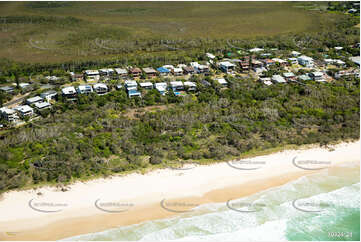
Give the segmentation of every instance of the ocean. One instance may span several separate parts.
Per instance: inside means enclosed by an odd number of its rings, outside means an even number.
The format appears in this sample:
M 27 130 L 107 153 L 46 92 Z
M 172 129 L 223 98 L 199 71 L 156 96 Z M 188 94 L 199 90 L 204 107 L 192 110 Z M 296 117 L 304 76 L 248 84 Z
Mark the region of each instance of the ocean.
M 134 225 L 126 226 L 95 233 L 86 234 L 65 239 L 73 241 L 84 240 L 96 241 L 129 240 L 144 240 L 151 241 L 164 240 L 187 241 L 268 241 L 272 240 L 285 241 L 303 240 L 334 241 L 341 240 L 360 241 L 360 181 L 359 162 L 341 164 L 336 168 L 325 169 L 317 173 L 302 177 L 286 184 L 259 192 L 250 196 L 223 203 L 204 204 L 190 211 L 171 218 L 149 221 Z

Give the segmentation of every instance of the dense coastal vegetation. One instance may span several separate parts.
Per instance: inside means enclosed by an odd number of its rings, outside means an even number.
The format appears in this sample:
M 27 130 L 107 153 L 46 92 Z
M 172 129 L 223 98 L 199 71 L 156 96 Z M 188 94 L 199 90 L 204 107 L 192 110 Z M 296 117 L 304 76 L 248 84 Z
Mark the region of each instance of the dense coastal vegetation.
M 182 97 L 172 95 L 162 96 L 154 90 L 149 92 L 141 99 L 129 99 L 123 90 L 115 91 L 103 96 L 91 95 L 80 96 L 76 102 L 68 102 L 60 97 L 50 112 L 44 114 L 42 119 L 27 124 L 23 127 L 6 130 L 0 136 L 0 192 L 46 182 L 59 183 L 151 167 L 165 166 L 169 164 L 195 161 L 208 162 L 235 158 L 246 152 L 284 146 L 290 144 L 297 145 L 319 143 L 323 145 L 340 140 L 359 139 L 360 92 L 359 79 L 343 80 L 322 84 L 310 80 L 303 85 L 297 84 L 266 86 L 251 79 L 237 75 L 226 77 L 230 85 L 227 89 L 222 88 L 210 77 L 195 76 L 191 78 L 199 86 L 199 92 Z M 236 55 L 237 51 L 257 46 L 285 51 L 296 49 L 321 59 L 323 53 L 333 56 L 332 47 L 342 46 L 349 55 L 359 55 L 359 50 L 349 47 L 359 42 L 359 28 L 354 28 L 360 21 L 356 16 L 337 13 L 314 13 L 317 17 L 318 28 L 302 33 L 276 33 L 270 38 L 262 31 L 250 38 L 210 38 L 178 39 L 164 44 L 161 39 L 148 38 L 128 46 L 103 50 L 102 58 L 94 59 L 96 55 L 71 61 L 56 62 L 64 58 L 37 64 L 19 61 L 15 55 L 1 61 L 0 83 L 5 83 L 28 79 L 32 75 L 48 75 L 65 74 L 67 70 L 80 71 L 90 68 L 115 67 L 128 64 L 143 67 L 203 60 L 206 51 L 229 57 Z M 47 26 L 70 27 L 86 24 L 84 19 L 78 20 L 70 16 L 62 18 L 46 16 L 32 19 L 33 23 Z M 46 8 L 40 3 L 30 3 L 33 11 L 59 11 L 70 6 L 65 3 L 53 3 Z M 14 16 L 2 21 L 3 27 L 28 21 L 28 17 Z M 117 13 L 128 16 L 136 13 L 140 15 L 148 13 L 146 8 L 135 7 L 129 12 L 115 9 Z M 57 86 L 69 82 L 68 77 L 58 81 Z M 112 34 L 108 27 L 99 34 Z M 7 96 L 1 94 L 0 102 L 7 101 Z M 204 86 L 204 78 L 212 86 Z M 43 51 L 39 50 L 40 56 L 48 56 Z M 77 42 L 79 36 L 69 40 Z

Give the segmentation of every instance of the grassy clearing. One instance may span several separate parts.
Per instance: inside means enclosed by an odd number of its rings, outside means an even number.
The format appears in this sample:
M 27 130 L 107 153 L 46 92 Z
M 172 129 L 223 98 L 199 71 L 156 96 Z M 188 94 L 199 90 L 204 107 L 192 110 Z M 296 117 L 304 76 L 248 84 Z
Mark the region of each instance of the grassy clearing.
M 144 46 L 148 45 L 153 47 L 158 44 L 150 40 L 183 40 L 187 41 L 200 38 L 209 39 L 235 39 L 310 31 L 317 31 L 321 22 L 329 17 L 327 13 L 323 13 L 292 7 L 296 4 L 288 2 L 177 2 L 170 4 L 165 2 L 7 2 L 1 2 L 0 7 L 0 42 L 2 46 L 0 53 L 0 57 L 9 58 L 16 61 L 45 63 L 110 57 L 114 55 L 114 51 L 109 54 L 109 50 L 119 50 L 117 54 L 121 54 L 126 50 L 136 50 L 139 45 Z

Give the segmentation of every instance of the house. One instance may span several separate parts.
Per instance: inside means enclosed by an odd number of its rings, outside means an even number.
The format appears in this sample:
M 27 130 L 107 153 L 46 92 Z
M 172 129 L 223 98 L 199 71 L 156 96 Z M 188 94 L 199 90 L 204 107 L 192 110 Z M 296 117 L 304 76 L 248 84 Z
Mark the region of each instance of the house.
M 14 122 L 18 120 L 19 118 L 15 110 L 14 109 L 10 109 L 5 107 L 1 107 L 3 108 L 0 108 L 0 113 L 2 118 L 3 118 L 9 122 Z
M 291 54 L 293 57 L 299 57 L 297 56 L 301 55 L 301 53 L 296 51 L 292 51 Z
M 132 68 L 129 70 L 129 74 L 133 76 L 134 77 L 139 77 L 140 76 L 142 72 L 141 69 L 140 69 L 136 67 L 134 68 Z
M 298 79 L 301 81 L 308 81 L 313 79 L 307 74 L 305 74 L 303 75 L 298 76 Z
M 287 80 L 285 81 L 295 81 L 296 79 L 296 77 L 294 73 L 290 72 L 285 72 L 287 73 L 283 73 L 283 77 Z
M 334 60 L 334 64 L 339 67 L 342 68 L 346 67 L 346 63 L 344 61 L 340 60 L 336 59 L 338 60 Z
M 298 64 L 297 58 L 288 58 L 288 61 L 292 64 Z
M 117 76 L 122 77 L 123 77 L 123 78 L 128 76 L 128 73 L 126 69 L 118 68 L 114 69 L 114 70 Z
M 18 111 L 19 115 L 23 118 L 32 116 L 34 113 L 33 108 L 29 107 L 31 106 L 25 105 L 21 105 L 23 106 L 18 106 L 14 108 L 14 109 Z
M 228 86 L 228 82 L 223 78 L 217 78 L 216 80 L 221 86 L 226 87 Z
M 315 65 L 314 64 L 313 58 L 303 55 L 297 58 L 299 64 L 306 67 L 311 68 Z
M 79 85 L 77 88 L 77 93 L 80 94 L 89 94 L 93 92 L 93 88 L 89 85 Z
M 197 91 L 197 87 L 195 83 L 190 81 L 186 81 L 185 80 L 184 85 L 188 91 Z
M 177 66 L 178 68 L 182 68 L 182 69 L 188 66 L 185 64 L 178 64 Z
M 251 53 L 256 52 L 264 51 L 264 49 L 260 48 L 252 48 L 254 49 L 250 49 L 249 52 L 253 52 Z
M 258 68 L 262 68 L 263 67 L 263 63 L 261 61 L 254 59 L 253 60 L 252 58 L 251 63 L 253 69 Z
M 13 88 L 15 87 L 7 86 L 2 86 L 4 87 L 0 87 L 0 91 L 2 91 L 6 93 L 13 93 L 15 89 Z
M 19 83 L 19 87 L 23 89 L 25 89 L 31 86 L 30 83 Z
M 181 68 L 174 68 L 173 67 L 172 72 L 174 76 L 179 76 L 183 75 L 183 69 Z
M 108 88 L 106 84 L 102 83 L 98 83 L 93 85 L 93 90 L 99 95 L 103 95 L 107 93 L 108 92 Z
M 347 13 L 352 13 L 350 14 L 354 13 L 359 12 L 357 11 L 359 10 L 355 9 L 352 8 L 348 10 Z
M 70 74 L 70 79 L 72 82 L 82 80 L 84 76 L 83 74 L 77 74 L 73 72 L 68 73 Z
M 168 69 L 163 67 L 159 67 L 158 69 L 157 67 L 157 70 L 161 76 L 165 76 L 169 74 L 170 73 L 170 69 L 169 71 Z
M 84 76 L 87 81 L 98 81 L 100 77 L 99 71 L 97 70 L 87 70 L 84 72 Z
M 184 90 L 184 86 L 182 81 L 173 81 L 169 83 L 171 84 L 170 85 L 175 95 L 179 95 L 180 94 L 179 91 L 183 91 Z
M 37 102 L 39 103 L 35 103 L 35 108 L 39 111 L 46 109 L 51 108 L 51 104 L 47 102 Z
M 336 72 L 334 76 L 336 78 L 334 79 L 345 78 L 349 78 L 354 77 L 359 78 L 359 71 L 358 69 L 356 70 L 350 70 L 352 71 L 347 70 L 343 70 Z
M 146 89 L 153 89 L 153 84 L 150 82 L 141 82 L 143 83 L 139 83 L 140 87 Z
M 282 76 L 278 75 L 273 75 L 271 79 L 274 83 L 286 83 L 286 81 Z
M 338 46 L 333 48 L 338 51 L 338 50 L 342 50 L 344 48 L 342 47 Z
M 316 81 L 320 81 L 321 82 L 325 80 L 323 80 L 324 78 L 324 74 L 321 72 L 313 72 L 308 75 L 312 78 L 312 80 Z
M 233 73 L 235 71 L 236 65 L 228 61 L 222 61 L 224 62 L 220 62 L 219 65 L 220 68 L 223 72 L 228 73 Z
M 76 97 L 77 93 L 74 87 L 70 86 L 68 87 L 66 87 L 61 90 L 62 92 L 62 96 L 63 96 L 70 100 L 74 100 Z
M 155 83 L 155 88 L 161 95 L 165 95 L 166 94 L 167 84 L 168 83 L 163 82 L 161 83 Z
M 113 73 L 115 73 L 113 69 L 107 68 L 109 69 L 101 69 L 99 70 L 99 74 L 102 76 L 111 76 L 115 74 Z
M 263 59 L 264 66 L 267 67 L 268 67 L 275 64 L 276 62 L 274 60 L 270 59 L 265 59 L 264 61 Z
M 214 55 L 210 53 L 206 53 L 206 56 L 210 59 L 215 59 L 215 56 Z
M 262 78 L 259 78 L 259 81 L 263 83 L 268 86 L 269 86 L 273 84 L 270 77 L 266 77 Z
M 157 71 L 154 69 L 150 67 L 145 67 L 147 68 L 142 68 L 143 72 L 149 77 L 151 78 L 156 76 L 157 75 Z
M 124 85 L 128 94 L 129 98 L 136 96 L 141 97 L 141 93 L 137 90 L 138 85 L 136 81 L 128 80 L 126 80 Z
M 40 94 L 40 98 L 41 97 L 47 101 L 49 102 L 52 99 L 56 99 L 57 95 L 57 92 L 53 90 L 49 90 L 49 91 L 44 92 Z
M 198 66 L 193 69 L 195 69 L 197 73 L 202 73 L 208 75 L 209 73 L 209 67 L 207 65 L 203 65 L 199 64 Z
M 192 67 L 195 69 L 196 68 L 200 65 L 199 64 L 198 62 L 191 62 L 190 65 Z
M 263 53 L 259 55 L 262 57 L 268 57 L 272 55 L 271 53 Z
M 272 60 L 276 62 L 277 63 L 278 63 L 282 66 L 284 66 L 288 64 L 289 63 L 285 60 L 278 58 L 273 58 Z
M 257 75 L 262 76 L 265 71 L 266 73 L 267 69 L 265 67 L 261 67 L 259 68 L 254 68 L 254 71 Z
M 56 81 L 60 80 L 60 77 L 54 76 L 45 76 L 45 80 L 46 79 L 50 81 Z
M 193 67 L 191 66 L 186 66 L 182 68 L 184 72 L 185 76 L 186 75 L 190 74 L 191 75 L 195 73 L 195 71 Z
M 330 65 L 334 63 L 334 59 L 324 59 L 324 63 L 327 65 Z
M 40 96 L 36 96 L 31 98 L 26 99 L 26 104 L 31 105 L 36 103 L 39 102 L 43 101 L 43 97 L 42 99 Z

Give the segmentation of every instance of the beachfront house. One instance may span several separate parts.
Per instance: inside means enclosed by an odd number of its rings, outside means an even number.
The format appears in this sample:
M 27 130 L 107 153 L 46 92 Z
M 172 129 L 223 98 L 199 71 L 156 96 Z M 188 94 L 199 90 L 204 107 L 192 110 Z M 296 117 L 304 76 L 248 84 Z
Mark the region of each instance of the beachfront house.
M 91 85 L 79 85 L 76 90 L 77 90 L 77 93 L 80 94 L 89 94 L 93 92 L 93 87 L 92 89 Z
M 108 88 L 106 84 L 102 83 L 98 83 L 93 85 L 93 90 L 99 95 L 103 95 L 107 93 L 108 92 Z
M 57 95 L 58 95 L 56 91 L 52 90 L 51 90 L 44 92 L 40 94 L 40 98 L 41 97 L 48 102 L 53 99 L 56 99 Z
M 51 108 L 51 104 L 47 102 L 37 102 L 39 103 L 35 103 L 35 108 L 39 111 L 45 110 L 46 109 Z
M 128 75 L 128 73 L 126 69 L 121 68 L 118 68 L 114 69 L 115 72 L 118 77 L 122 78 L 126 78 Z
M 169 83 L 171 84 L 170 85 L 172 89 L 174 94 L 176 95 L 180 95 L 181 93 L 179 92 L 184 90 L 184 86 L 182 81 L 173 81 Z
M 141 69 L 140 69 L 136 67 L 134 68 L 130 68 L 129 73 L 131 76 L 135 78 L 140 77 L 140 76 L 142 73 Z
M 299 57 L 297 56 L 301 55 L 301 53 L 296 51 L 292 51 L 291 54 L 293 57 Z
M 228 73 L 233 73 L 235 71 L 236 65 L 228 61 L 222 61 L 224 62 L 220 62 L 219 65 L 220 68 L 223 72 Z
M 172 70 L 172 74 L 175 76 L 179 76 L 183 75 L 183 69 L 181 68 L 173 68 Z
M 15 89 L 14 87 L 10 86 L 2 86 L 1 88 L 0 86 L 0 91 L 2 91 L 6 93 L 13 93 Z
M 105 68 L 107 69 L 101 69 L 99 70 L 99 74 L 102 76 L 113 76 L 115 72 L 114 71 L 114 70 L 110 68 Z
M 151 78 L 156 77 L 157 73 L 158 72 L 154 69 L 150 67 L 145 67 L 147 68 L 142 68 L 143 72 L 147 75 L 147 77 Z
M 296 77 L 294 73 L 292 72 L 287 72 L 283 73 L 283 77 L 287 80 L 285 81 L 295 81 L 296 79 Z
M 297 58 L 299 64 L 303 66 L 308 68 L 312 68 L 314 65 L 314 63 L 313 58 L 303 55 Z
M 228 82 L 223 78 L 217 78 L 216 80 L 220 85 L 224 87 L 228 87 Z
M 311 80 L 322 82 L 326 81 L 324 79 L 324 74 L 321 72 L 311 72 L 313 73 L 309 73 L 309 76 L 313 79 Z
M 187 91 L 191 91 L 192 92 L 197 91 L 197 86 L 194 82 L 188 81 L 186 81 L 185 80 L 184 85 Z
M 43 97 L 42 99 L 40 96 L 36 96 L 31 98 L 26 99 L 26 104 L 29 105 L 35 104 L 35 103 L 43 101 Z
M 140 87 L 146 89 L 153 89 L 153 84 L 150 82 L 141 82 L 143 83 L 139 83 Z
M 184 72 L 185 75 L 193 75 L 195 72 L 194 68 L 191 66 L 186 66 L 182 68 Z
M 268 86 L 269 86 L 273 84 L 270 77 L 266 77 L 262 78 L 259 78 L 259 81 L 263 83 Z
M 84 73 L 85 80 L 88 81 L 98 81 L 100 77 L 99 71 L 97 70 L 86 70 Z
M 34 113 L 33 108 L 29 107 L 31 106 L 25 105 L 21 105 L 23 106 L 18 106 L 14 108 L 19 114 L 19 116 L 23 118 L 27 117 L 31 117 Z
M 75 100 L 75 99 L 77 95 L 77 93 L 74 87 L 70 86 L 68 87 L 62 88 L 61 93 L 62 91 L 62 96 L 68 99 L 69 100 Z
M 167 83 L 165 82 L 161 82 L 163 83 L 155 83 L 155 88 L 161 95 L 165 95 L 167 91 L 166 92 L 167 87 Z
M 18 120 L 19 118 L 16 111 L 14 109 L 10 109 L 6 107 L 2 107 L 1 109 L 0 107 L 0 113 L 2 118 L 3 118 L 9 122 L 14 122 Z
M 131 80 L 127 80 L 124 85 L 126 89 L 126 91 L 128 94 L 129 98 L 134 97 L 141 97 L 141 93 L 138 90 L 138 85 L 136 81 Z
M 286 83 L 286 80 L 280 75 L 273 75 L 271 79 L 274 83 Z
M 165 76 L 169 75 L 170 71 L 171 70 L 167 70 L 169 69 L 163 67 L 159 67 L 158 69 L 157 67 L 157 70 L 161 76 Z

